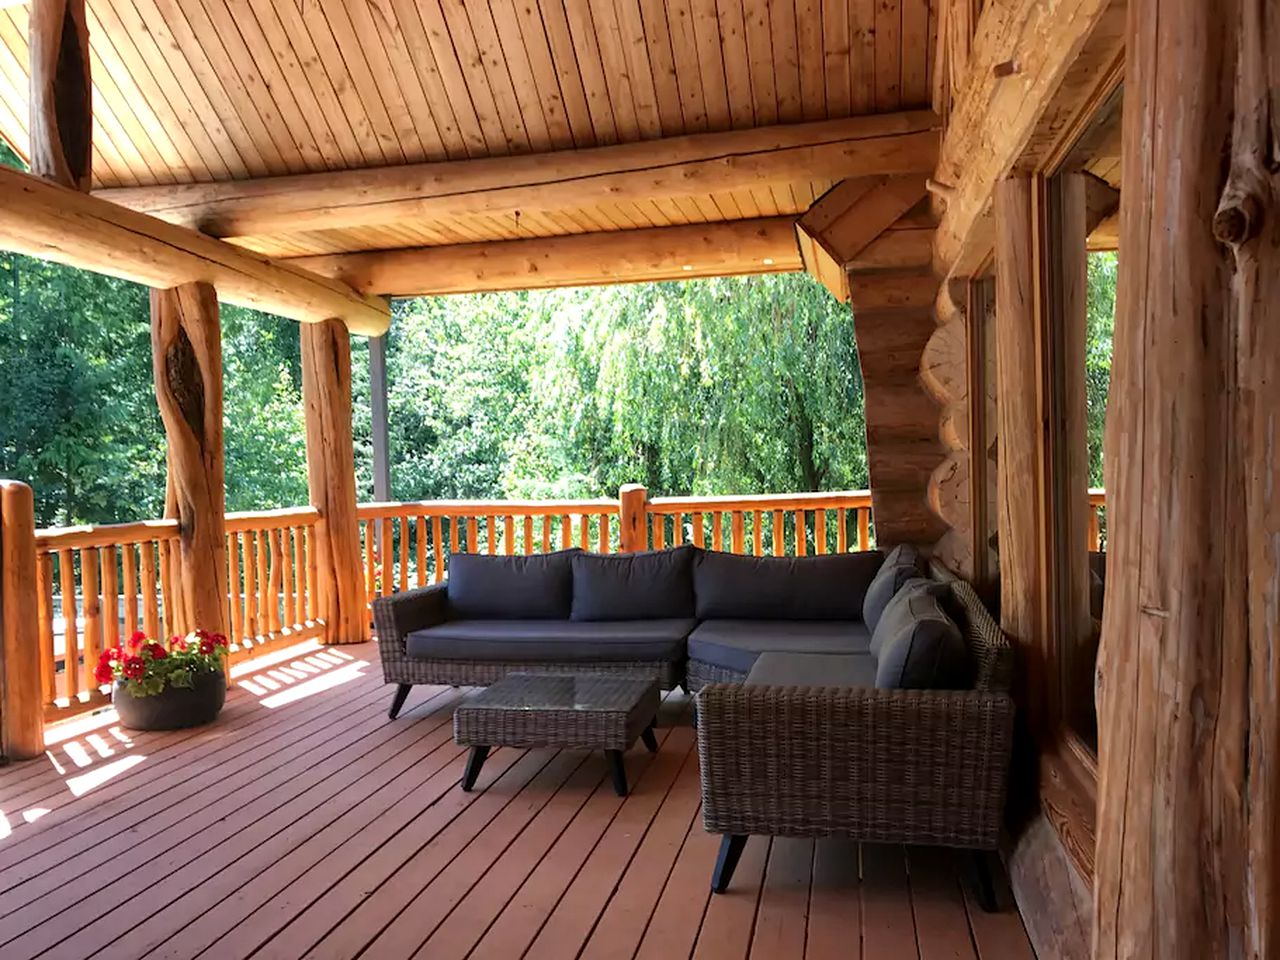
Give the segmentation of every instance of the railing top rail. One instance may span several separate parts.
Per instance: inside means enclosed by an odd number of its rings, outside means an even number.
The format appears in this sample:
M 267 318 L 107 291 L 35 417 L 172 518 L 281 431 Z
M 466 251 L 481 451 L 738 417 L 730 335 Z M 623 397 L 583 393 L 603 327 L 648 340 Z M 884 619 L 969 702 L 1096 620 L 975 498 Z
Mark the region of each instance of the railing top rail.
M 1106 499 L 1106 493 L 1105 488 L 1099 487 L 1093 487 L 1088 490 L 1091 505 L 1105 505 Z
M 466 517 L 518 515 L 523 516 L 578 514 L 595 514 L 616 511 L 619 502 L 612 498 L 571 500 L 423 500 L 419 501 L 362 503 L 357 506 L 357 516 L 362 519 L 375 519 L 405 516 L 462 516 Z
M 777 510 L 871 507 L 871 495 L 868 490 L 856 491 L 813 492 L 747 495 L 685 496 L 652 498 L 648 503 L 649 512 L 664 514 L 706 511 Z
M 178 521 L 174 519 L 155 519 L 116 524 L 86 525 L 67 527 L 45 528 L 36 531 L 37 552 L 55 552 L 59 550 L 89 548 L 178 538 Z
M 225 522 L 227 533 L 234 533 L 299 525 L 315 522 L 320 516 L 319 510 L 312 506 L 301 506 L 258 511 L 240 511 L 227 514 Z

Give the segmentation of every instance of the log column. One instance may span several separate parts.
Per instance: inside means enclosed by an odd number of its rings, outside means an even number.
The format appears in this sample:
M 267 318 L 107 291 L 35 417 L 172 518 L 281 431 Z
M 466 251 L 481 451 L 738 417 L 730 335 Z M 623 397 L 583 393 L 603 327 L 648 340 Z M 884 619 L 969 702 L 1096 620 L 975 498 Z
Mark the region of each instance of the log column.
M 40 657 L 37 630 L 38 597 L 33 495 L 31 488 L 22 483 L 0 480 L 0 754 L 15 760 L 31 759 L 41 755 L 45 749 Z
M 71 188 L 86 191 L 90 189 L 92 169 L 92 110 L 88 32 L 85 15 L 85 0 L 31 0 L 29 42 L 31 122 L 31 149 L 30 164 L 32 173 Z
M 317 525 L 315 560 L 318 569 L 319 611 L 326 624 L 325 643 L 356 643 L 369 639 L 369 625 L 362 578 L 359 524 L 357 516 L 352 421 L 351 364 L 349 333 L 341 320 L 302 325 L 300 336 L 310 499 L 321 515 Z
M 170 628 L 181 634 L 197 628 L 227 633 L 227 602 L 222 370 L 219 310 L 215 289 L 207 283 L 191 283 L 170 289 L 151 291 L 151 319 L 154 374 L 157 400 L 166 432 L 168 465 L 167 498 L 171 515 L 179 521 L 180 587 L 165 600 Z
M 1273 0 L 1131 0 L 1126 43 L 1121 249 L 1123 254 L 1106 443 L 1109 553 L 1107 595 L 1099 669 L 1100 733 L 1095 958 L 1208 958 L 1266 958 L 1280 953 L 1280 438 L 1280 179 L 1275 162 L 1280 116 L 1274 79 L 1280 75 L 1280 4 Z

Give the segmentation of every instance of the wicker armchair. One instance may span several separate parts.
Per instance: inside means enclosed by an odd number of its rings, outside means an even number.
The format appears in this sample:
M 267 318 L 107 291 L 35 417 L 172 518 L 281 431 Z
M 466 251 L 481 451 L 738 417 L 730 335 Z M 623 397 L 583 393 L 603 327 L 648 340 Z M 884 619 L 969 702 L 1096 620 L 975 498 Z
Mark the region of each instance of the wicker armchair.
M 712 888 L 721 893 L 728 884 L 748 835 L 849 838 L 869 842 L 904 843 L 990 850 L 996 848 L 1003 814 L 1011 749 L 1014 706 L 1008 691 L 1012 670 L 1012 647 L 967 583 L 952 583 L 954 605 L 977 665 L 976 689 L 955 691 L 894 690 L 842 687 L 787 687 L 711 682 L 698 692 L 697 705 L 704 822 L 709 832 L 724 834 Z M 990 904 L 989 877 L 983 877 L 983 900 Z
M 385 682 L 398 684 L 388 715 L 394 720 L 414 684 L 434 684 L 458 686 L 487 686 L 514 672 L 534 673 L 547 672 L 553 673 L 581 671 L 586 668 L 582 662 L 541 662 L 468 659 L 435 659 L 412 657 L 408 654 L 405 640 L 410 632 L 443 623 L 447 615 L 447 583 L 444 582 L 375 599 L 373 603 L 374 624 Z M 684 684 L 683 663 L 655 660 L 592 660 L 588 666 L 591 673 L 617 673 L 654 678 L 663 690 Z

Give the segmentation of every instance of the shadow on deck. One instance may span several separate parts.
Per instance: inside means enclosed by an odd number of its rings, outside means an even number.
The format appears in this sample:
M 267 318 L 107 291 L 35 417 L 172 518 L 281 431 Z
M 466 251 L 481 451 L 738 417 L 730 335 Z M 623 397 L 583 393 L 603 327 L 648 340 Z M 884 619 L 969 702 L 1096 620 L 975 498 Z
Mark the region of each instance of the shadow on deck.
M 234 668 L 235 688 L 218 723 L 207 728 L 161 734 L 128 734 L 109 712 L 52 728 L 47 757 L 0 771 L 0 954 L 8 960 L 45 954 L 64 957 L 483 958 L 814 958 L 1022 960 L 1033 955 L 1006 887 L 1001 914 L 980 911 L 947 851 L 802 840 L 751 840 L 728 894 L 711 897 L 708 886 L 718 839 L 703 832 L 699 815 L 698 761 L 688 699 L 674 694 L 663 705 L 656 756 L 636 747 L 625 760 L 634 792 L 625 800 L 615 797 L 600 753 L 499 749 L 491 755 L 473 794 L 458 789 L 466 753 L 451 740 L 451 715 L 461 690 L 416 687 L 398 721 L 390 721 L 374 644 L 329 649 L 310 643 Z

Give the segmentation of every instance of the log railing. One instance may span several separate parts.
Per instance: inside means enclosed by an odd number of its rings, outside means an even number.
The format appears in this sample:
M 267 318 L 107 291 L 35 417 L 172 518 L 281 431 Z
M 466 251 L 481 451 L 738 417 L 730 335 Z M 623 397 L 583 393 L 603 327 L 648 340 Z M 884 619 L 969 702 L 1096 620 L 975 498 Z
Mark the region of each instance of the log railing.
M 167 519 L 118 524 L 37 530 L 37 619 L 45 719 L 60 719 L 107 704 L 110 697 L 94 683 L 93 672 L 100 652 L 142 629 L 149 637 L 163 638 L 198 625 L 179 624 L 175 590 L 180 588 L 177 520 Z M 296 641 L 321 634 L 324 626 L 314 618 L 316 583 L 312 538 L 318 511 L 310 507 L 226 515 L 231 660 L 249 657 L 265 644 L 278 640 Z
M 686 543 L 743 554 L 783 556 L 864 550 L 873 547 L 870 493 L 863 491 L 741 496 L 647 498 L 643 487 L 624 487 L 617 498 L 553 501 L 427 501 L 361 504 L 357 510 L 361 528 L 366 594 L 370 604 L 374 598 L 444 579 L 452 553 L 529 554 L 576 546 L 596 552 L 655 549 Z
M 1107 542 L 1106 533 L 1106 497 L 1104 488 L 1090 488 L 1089 493 L 1089 524 L 1088 535 L 1089 551 L 1094 552 L 1105 551 Z

